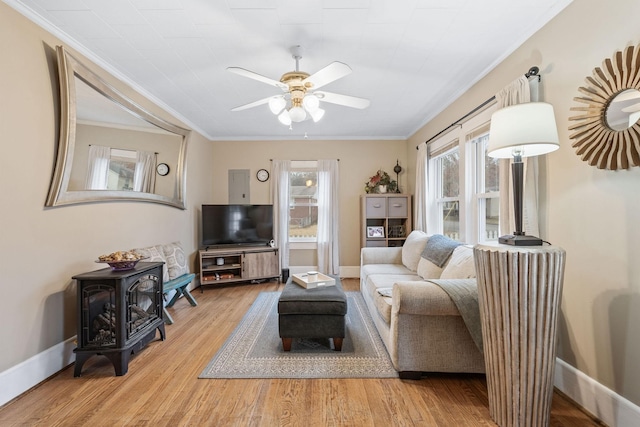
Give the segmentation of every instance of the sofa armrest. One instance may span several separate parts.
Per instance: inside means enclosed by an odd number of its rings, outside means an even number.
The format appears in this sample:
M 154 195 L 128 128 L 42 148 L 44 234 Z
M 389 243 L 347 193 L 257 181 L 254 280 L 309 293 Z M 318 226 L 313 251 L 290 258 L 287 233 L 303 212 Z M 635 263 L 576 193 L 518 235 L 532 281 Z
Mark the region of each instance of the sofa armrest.
M 444 290 L 436 284 L 428 281 L 408 281 L 404 282 L 396 282 L 393 287 L 392 294 L 392 313 L 397 314 L 427 315 L 432 316 L 449 316 L 454 315 L 459 316 L 460 314 L 455 304 Z
M 361 249 L 361 265 L 374 264 L 402 264 L 402 247 L 366 247 Z

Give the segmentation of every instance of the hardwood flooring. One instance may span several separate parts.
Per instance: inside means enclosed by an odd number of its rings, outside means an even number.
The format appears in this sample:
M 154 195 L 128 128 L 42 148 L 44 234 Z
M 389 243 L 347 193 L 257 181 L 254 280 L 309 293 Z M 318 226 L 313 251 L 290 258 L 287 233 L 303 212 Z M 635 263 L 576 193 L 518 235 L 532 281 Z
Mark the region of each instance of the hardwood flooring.
M 105 357 L 94 356 L 85 363 L 81 377 L 73 378 L 73 365 L 0 408 L 0 426 L 306 426 L 495 426 L 489 415 L 486 384 L 484 375 L 429 374 L 418 380 L 382 379 L 309 379 L 217 380 L 196 378 L 236 326 L 259 292 L 281 290 L 283 284 L 269 283 L 219 288 L 206 287 L 203 293 L 196 289 L 193 293 L 199 305 L 193 308 L 182 298 L 171 310 L 175 323 L 166 327 L 167 339 L 154 341 L 131 359 L 127 375 L 115 377 L 112 365 Z M 556 391 L 553 398 L 551 425 L 555 427 L 570 426 L 580 427 L 601 425 L 584 413 L 566 397 Z M 358 290 L 358 280 L 346 278 L 343 282 L 345 290 Z

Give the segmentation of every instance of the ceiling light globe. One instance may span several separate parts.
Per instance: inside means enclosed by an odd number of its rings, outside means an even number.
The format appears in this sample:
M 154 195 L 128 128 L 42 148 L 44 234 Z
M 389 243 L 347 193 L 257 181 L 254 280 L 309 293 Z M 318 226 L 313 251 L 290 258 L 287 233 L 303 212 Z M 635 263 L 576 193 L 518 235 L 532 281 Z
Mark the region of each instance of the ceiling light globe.
M 283 124 L 287 126 L 291 125 L 292 121 L 292 120 L 288 111 L 286 110 L 285 110 L 278 116 L 278 120 Z
M 306 117 L 306 113 L 304 109 L 301 107 L 294 107 L 289 110 L 289 114 L 290 118 L 293 122 L 299 122 L 303 121 Z
M 305 109 L 311 113 L 315 111 L 319 108 L 320 102 L 318 97 L 312 94 L 309 94 L 304 97 L 303 101 L 303 105 Z
M 286 104 L 286 102 L 282 96 L 278 96 L 270 99 L 268 104 L 270 109 L 273 114 L 278 115 L 285 108 Z
M 318 122 L 324 115 L 325 114 L 325 110 L 319 108 L 312 112 L 310 112 L 310 114 L 314 122 Z

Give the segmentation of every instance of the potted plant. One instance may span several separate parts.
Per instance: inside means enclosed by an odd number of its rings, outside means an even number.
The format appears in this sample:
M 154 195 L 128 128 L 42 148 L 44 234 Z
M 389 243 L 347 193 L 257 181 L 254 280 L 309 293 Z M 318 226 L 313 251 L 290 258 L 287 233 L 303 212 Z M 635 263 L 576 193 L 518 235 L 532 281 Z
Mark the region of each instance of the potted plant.
M 391 179 L 388 173 L 380 169 L 379 169 L 374 176 L 370 177 L 369 180 L 365 184 L 365 193 L 380 193 L 395 192 L 397 189 L 397 182 Z

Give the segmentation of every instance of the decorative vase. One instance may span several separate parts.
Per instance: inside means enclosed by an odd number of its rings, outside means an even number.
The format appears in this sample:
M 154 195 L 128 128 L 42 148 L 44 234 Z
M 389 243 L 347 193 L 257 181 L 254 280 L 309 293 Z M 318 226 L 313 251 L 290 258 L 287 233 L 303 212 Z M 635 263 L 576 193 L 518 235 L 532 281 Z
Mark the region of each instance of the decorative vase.
M 378 192 L 382 194 L 386 193 L 387 191 L 387 185 L 379 185 L 378 188 Z

